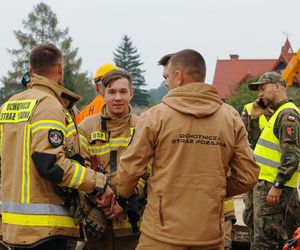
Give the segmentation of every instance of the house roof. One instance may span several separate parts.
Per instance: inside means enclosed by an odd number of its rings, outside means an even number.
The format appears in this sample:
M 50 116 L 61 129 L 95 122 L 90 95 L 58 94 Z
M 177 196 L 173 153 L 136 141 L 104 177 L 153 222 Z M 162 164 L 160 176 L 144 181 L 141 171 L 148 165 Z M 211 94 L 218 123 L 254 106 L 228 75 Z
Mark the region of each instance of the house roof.
M 255 60 L 240 60 L 232 59 L 230 60 L 217 60 L 216 69 L 213 81 L 213 87 L 215 87 L 219 93 L 222 99 L 228 98 L 232 90 L 244 80 L 251 76 L 258 76 L 272 69 L 274 65 L 277 61 L 276 59 Z
M 289 42 L 288 38 L 283 46 L 282 46 L 280 55 L 278 59 L 239 59 L 239 55 L 230 55 L 230 59 L 217 60 L 215 72 L 212 86 L 215 87 L 223 100 L 229 97 L 232 90 L 238 86 L 246 79 L 249 77 L 259 76 L 268 71 L 277 70 L 281 70 L 282 65 L 285 67 L 294 55 L 294 53 Z M 295 79 L 296 83 L 300 84 L 300 74 L 298 73 Z

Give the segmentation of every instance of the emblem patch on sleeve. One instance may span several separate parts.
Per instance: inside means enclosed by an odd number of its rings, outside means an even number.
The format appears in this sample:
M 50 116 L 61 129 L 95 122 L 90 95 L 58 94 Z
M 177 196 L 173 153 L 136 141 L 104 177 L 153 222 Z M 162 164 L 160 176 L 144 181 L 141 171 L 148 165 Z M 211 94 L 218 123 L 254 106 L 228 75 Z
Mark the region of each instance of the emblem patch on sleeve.
M 292 127 L 287 127 L 287 133 L 290 137 L 291 136 L 294 134 L 294 128 Z
M 61 130 L 54 129 L 50 129 L 48 132 L 48 140 L 50 144 L 54 147 L 57 147 L 62 145 L 64 140 L 64 136 Z

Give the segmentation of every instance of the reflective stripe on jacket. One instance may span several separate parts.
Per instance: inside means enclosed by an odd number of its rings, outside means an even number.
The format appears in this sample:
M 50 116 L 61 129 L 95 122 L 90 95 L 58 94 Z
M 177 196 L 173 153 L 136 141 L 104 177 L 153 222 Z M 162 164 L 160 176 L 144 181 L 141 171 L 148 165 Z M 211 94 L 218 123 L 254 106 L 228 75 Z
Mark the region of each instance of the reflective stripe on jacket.
M 82 166 L 78 163 L 68 159 L 68 155 L 79 153 L 79 136 L 72 118 L 67 110 L 72 107 L 71 103 L 79 99 L 77 95 L 44 77 L 33 75 L 32 80 L 32 88 L 14 96 L 1 107 L 0 118 L 0 136 L 2 148 L 0 153 L 1 159 L 1 169 L 3 236 L 4 241 L 10 245 L 24 245 L 31 246 L 54 236 L 73 237 L 79 237 L 79 226 L 75 224 L 74 218 L 70 217 L 64 203 L 64 199 L 59 193 L 60 187 L 69 187 L 79 189 L 88 193 L 92 192 L 96 188 L 96 183 L 103 187 L 105 180 L 104 176 Z M 37 160 L 32 159 L 34 154 L 38 155 Z
M 118 167 L 121 154 L 127 147 L 131 140 L 138 117 L 130 113 L 119 119 L 111 118 L 104 113 L 105 109 L 104 107 L 100 113 L 87 118 L 79 124 L 80 140 L 81 150 L 87 166 L 93 168 L 94 170 L 102 172 L 109 176 L 111 181 L 111 186 L 115 191 L 116 179 L 116 171 Z M 128 221 L 128 218 L 119 222 L 113 222 L 113 228 L 117 236 L 122 236 L 132 234 L 131 226 Z M 114 170 L 110 163 L 115 160 L 111 159 L 112 152 L 116 152 L 116 167 Z M 139 184 L 139 188 L 144 190 L 145 182 L 141 177 Z
M 299 109 L 292 103 L 288 102 L 279 107 L 273 115 L 269 121 L 268 124 L 263 131 L 258 141 L 254 150 L 255 159 L 257 163 L 260 167 L 259 179 L 268 181 L 272 183 L 275 181 L 278 172 L 278 168 L 281 164 L 281 150 L 280 143 L 278 139 L 274 134 L 273 129 L 274 131 L 274 125 L 277 117 L 280 112 L 285 109 L 290 108 L 297 110 L 299 113 Z M 284 186 L 292 187 L 296 187 L 300 176 L 300 166 L 298 169 L 293 175 L 290 180 L 285 183 Z

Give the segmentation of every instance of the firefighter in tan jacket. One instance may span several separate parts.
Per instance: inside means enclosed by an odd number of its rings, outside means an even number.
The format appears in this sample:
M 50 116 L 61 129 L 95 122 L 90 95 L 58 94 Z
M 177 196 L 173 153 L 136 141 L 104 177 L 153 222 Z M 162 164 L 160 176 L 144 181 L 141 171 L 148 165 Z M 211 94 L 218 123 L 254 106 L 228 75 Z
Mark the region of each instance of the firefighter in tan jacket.
M 79 98 L 76 94 L 62 87 L 63 71 L 61 51 L 51 44 L 46 44 L 35 47 L 30 54 L 31 88 L 10 98 L 1 108 L 0 117 L 1 168 L 3 237 L 5 243 L 14 249 L 66 249 L 67 240 L 79 238 L 80 234 L 79 228 L 74 219 L 69 213 L 64 203 L 63 191 L 64 187 L 80 190 L 97 195 L 104 193 L 102 197 L 97 199 L 98 205 L 109 205 L 112 195 L 110 188 L 106 188 L 106 176 L 85 167 L 76 161 L 68 158 L 79 158 L 79 140 L 77 130 L 72 117 L 68 111 Z
M 141 235 L 137 249 L 191 249 L 224 249 L 224 198 L 243 193 L 253 187 L 257 181 L 258 167 L 255 163 L 248 143 L 246 131 L 237 111 L 228 105 L 223 103 L 214 88 L 209 85 L 203 83 L 205 76 L 205 63 L 201 55 L 193 50 L 183 50 L 173 55 L 169 61 L 166 77 L 166 83 L 170 90 L 164 98 L 162 103 L 150 109 L 143 114 L 138 122 L 133 140 L 126 151 L 121 157 L 120 165 L 117 175 L 117 189 L 121 196 L 127 197 L 132 194 L 137 183 L 144 170 L 144 164 L 153 157 L 152 174 L 149 179 L 147 205 L 145 209 L 141 226 Z M 230 170 L 232 175 L 225 178 Z
M 104 75 L 102 79 L 101 94 L 104 98 L 106 103 L 101 112 L 85 119 L 79 124 L 80 140 L 82 150 L 82 154 L 85 160 L 87 166 L 108 176 L 110 180 L 110 185 L 115 192 L 116 190 L 116 172 L 119 165 L 119 160 L 121 155 L 127 147 L 131 140 L 138 117 L 131 113 L 131 109 L 129 103 L 133 95 L 132 83 L 131 76 L 126 72 L 122 70 L 114 70 Z M 88 239 L 84 249 L 93 249 L 118 250 L 127 249 L 125 250 L 135 249 L 139 235 L 133 233 L 132 229 L 121 207 L 116 203 L 112 213 L 106 216 L 112 221 L 112 225 L 108 225 L 104 234 L 104 238 Z M 136 190 L 142 195 L 145 183 L 145 181 L 142 177 Z

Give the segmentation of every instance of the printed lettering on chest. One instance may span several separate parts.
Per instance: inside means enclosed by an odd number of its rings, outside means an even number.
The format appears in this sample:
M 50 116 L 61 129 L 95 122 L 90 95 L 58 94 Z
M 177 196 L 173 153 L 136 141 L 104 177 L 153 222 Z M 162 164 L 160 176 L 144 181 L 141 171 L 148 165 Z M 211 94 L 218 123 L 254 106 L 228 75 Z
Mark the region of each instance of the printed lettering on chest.
M 20 100 L 16 101 L 9 101 L 4 104 L 0 115 L 0 122 L 3 123 L 16 123 L 21 122 L 28 121 L 33 112 L 33 110 L 36 104 L 37 104 L 37 100 Z

